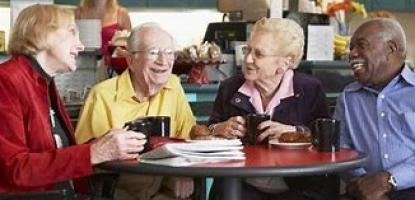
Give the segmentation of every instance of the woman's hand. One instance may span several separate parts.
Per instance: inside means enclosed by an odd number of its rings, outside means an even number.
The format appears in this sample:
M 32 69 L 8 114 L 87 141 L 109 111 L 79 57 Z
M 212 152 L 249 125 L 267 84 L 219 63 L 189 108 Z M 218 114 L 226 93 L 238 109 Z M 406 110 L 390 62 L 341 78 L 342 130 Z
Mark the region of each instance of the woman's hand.
M 285 132 L 295 132 L 296 130 L 295 126 L 283 124 L 275 121 L 268 120 L 263 122 L 258 125 L 258 129 L 262 130 L 266 129 L 263 133 L 259 135 L 257 139 L 262 142 L 265 138 L 269 137 L 270 140 L 279 138 L 280 135 Z
M 205 138 L 211 136 L 212 133 L 210 132 L 209 128 L 205 125 L 199 125 L 197 124 L 193 126 L 190 132 L 190 138 L 193 139 Z
M 181 199 L 186 199 L 190 197 L 193 194 L 194 190 L 194 182 L 192 178 L 182 177 L 168 177 L 165 183 L 163 184 L 168 188 L 173 192 L 174 192 L 175 197 Z
M 120 159 L 135 159 L 138 157 L 138 153 L 142 151 L 146 142 L 145 137 L 142 133 L 132 131 L 128 131 L 121 129 L 112 129 L 102 137 L 92 142 L 91 149 L 91 163 L 96 164 L 108 161 Z
M 229 139 L 243 138 L 246 133 L 246 123 L 244 118 L 240 116 L 234 116 L 223 122 L 215 124 L 214 129 L 213 127 L 212 133 L 214 136 L 223 137 Z

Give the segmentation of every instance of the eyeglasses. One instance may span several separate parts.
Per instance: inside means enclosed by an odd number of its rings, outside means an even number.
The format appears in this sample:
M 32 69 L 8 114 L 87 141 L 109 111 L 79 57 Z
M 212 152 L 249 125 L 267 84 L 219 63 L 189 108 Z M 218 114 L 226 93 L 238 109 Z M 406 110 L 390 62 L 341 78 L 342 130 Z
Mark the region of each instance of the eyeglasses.
M 249 55 L 250 53 L 251 55 L 254 59 L 262 59 L 266 57 L 275 56 L 280 56 L 277 54 L 267 54 L 258 49 L 254 49 L 248 46 L 244 46 L 243 48 L 242 46 L 242 53 L 243 53 L 245 57 Z
M 148 59 L 155 60 L 159 58 L 162 55 L 166 56 L 169 59 L 174 59 L 176 55 L 174 50 L 170 48 L 163 49 L 155 48 L 151 48 L 146 50 L 139 50 L 130 52 L 133 54 L 138 53 L 145 53 L 145 54 Z

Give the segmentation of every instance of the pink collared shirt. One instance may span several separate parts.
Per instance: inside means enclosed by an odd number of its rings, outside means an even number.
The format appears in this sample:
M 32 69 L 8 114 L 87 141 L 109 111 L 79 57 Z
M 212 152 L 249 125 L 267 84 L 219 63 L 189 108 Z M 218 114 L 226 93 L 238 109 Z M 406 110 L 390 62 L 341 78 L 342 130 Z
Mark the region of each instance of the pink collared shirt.
M 269 103 L 264 111 L 262 104 L 262 100 L 259 92 L 251 81 L 245 81 L 243 85 L 238 89 L 239 92 L 250 97 L 250 99 L 249 100 L 255 109 L 257 113 L 264 113 L 269 115 L 272 116 L 274 108 L 278 106 L 280 104 L 281 100 L 282 99 L 290 97 L 294 95 L 293 78 L 294 74 L 293 70 L 289 69 L 284 74 L 282 78 L 280 86 Z
M 239 92 L 250 97 L 249 100 L 255 109 L 257 113 L 265 113 L 271 116 L 273 115 L 273 108 L 277 107 L 280 103 L 282 99 L 293 96 L 294 95 L 293 80 L 294 73 L 293 70 L 289 69 L 283 75 L 279 89 L 276 92 L 264 111 L 261 98 L 259 92 L 251 81 L 245 81 L 243 85 L 238 89 Z M 246 179 L 247 183 L 255 187 L 264 192 L 277 193 L 288 190 L 288 187 L 284 181 L 282 177 L 267 177 L 265 178 L 252 178 Z

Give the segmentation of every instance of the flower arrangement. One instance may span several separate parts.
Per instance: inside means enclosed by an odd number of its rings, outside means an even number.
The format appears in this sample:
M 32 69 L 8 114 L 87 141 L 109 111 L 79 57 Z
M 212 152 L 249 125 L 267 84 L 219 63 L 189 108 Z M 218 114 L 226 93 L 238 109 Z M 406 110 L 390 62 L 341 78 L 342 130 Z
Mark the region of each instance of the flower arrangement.
M 343 2 L 337 3 L 332 3 L 328 4 L 327 9 L 327 14 L 335 19 L 337 23 L 337 28 L 338 32 L 335 34 L 334 41 L 334 53 L 337 58 L 341 58 L 348 54 L 348 45 L 350 41 L 350 21 L 351 15 L 355 13 L 359 15 L 363 18 L 367 18 L 367 13 L 365 8 L 363 4 L 350 0 L 344 0 Z

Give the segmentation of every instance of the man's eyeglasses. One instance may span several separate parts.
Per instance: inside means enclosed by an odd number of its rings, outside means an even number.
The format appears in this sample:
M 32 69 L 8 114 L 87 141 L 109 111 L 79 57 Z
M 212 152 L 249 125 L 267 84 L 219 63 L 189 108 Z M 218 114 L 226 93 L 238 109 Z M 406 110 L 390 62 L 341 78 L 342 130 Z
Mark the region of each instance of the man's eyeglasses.
M 280 56 L 277 54 L 267 54 L 258 49 L 254 49 L 248 46 L 244 46 L 243 48 L 242 46 L 242 53 L 243 53 L 245 57 L 249 55 L 250 53 L 251 55 L 254 59 L 260 59 L 271 56 Z
M 175 57 L 176 55 L 174 50 L 170 48 L 163 49 L 156 48 L 152 48 L 145 50 L 139 50 L 130 52 L 133 54 L 138 53 L 145 53 L 146 57 L 149 59 L 155 60 L 159 58 L 162 55 L 166 56 L 169 59 L 175 59 Z

